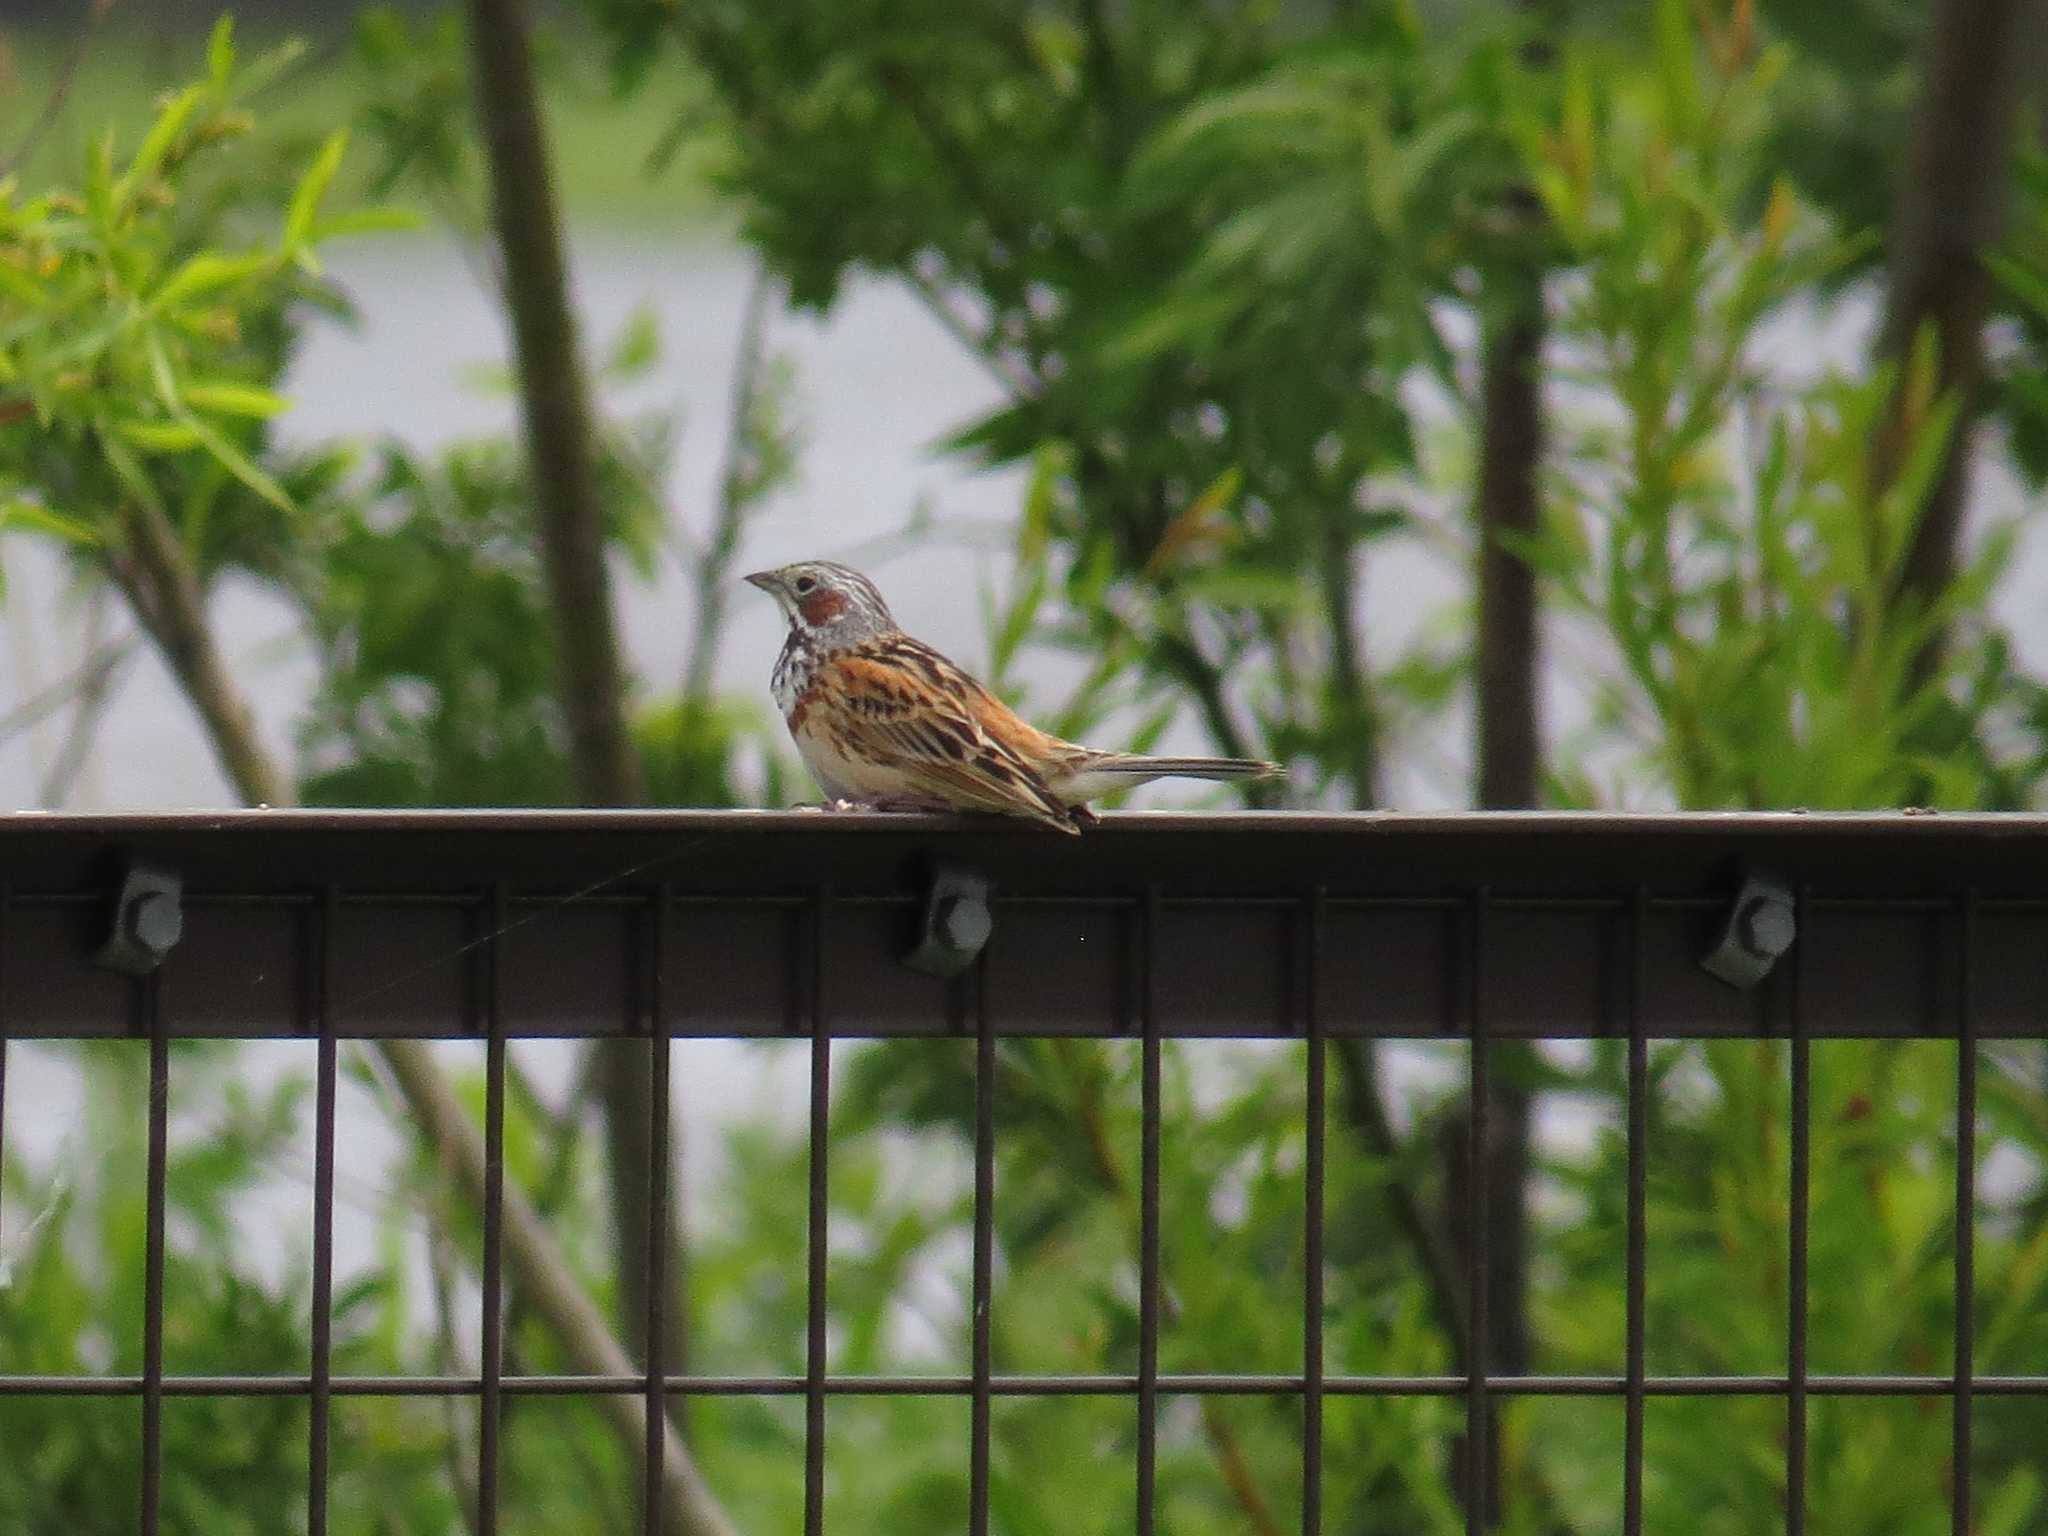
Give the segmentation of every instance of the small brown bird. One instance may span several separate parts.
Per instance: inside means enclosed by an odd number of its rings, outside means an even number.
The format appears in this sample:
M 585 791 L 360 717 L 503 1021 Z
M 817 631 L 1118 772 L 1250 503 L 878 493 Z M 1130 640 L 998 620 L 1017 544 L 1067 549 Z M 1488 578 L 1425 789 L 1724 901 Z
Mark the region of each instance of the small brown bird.
M 948 658 L 900 631 L 876 587 L 859 572 L 832 562 L 800 562 L 744 578 L 776 599 L 790 622 L 789 634 L 773 671 L 772 691 L 801 755 L 834 808 L 975 811 L 1022 816 L 1071 834 L 1092 819 L 1086 801 L 1159 778 L 1180 777 L 1226 781 L 1268 777 L 1278 772 L 1275 764 L 1241 759 L 1151 756 L 1098 750 L 1063 741 L 1031 726 Z

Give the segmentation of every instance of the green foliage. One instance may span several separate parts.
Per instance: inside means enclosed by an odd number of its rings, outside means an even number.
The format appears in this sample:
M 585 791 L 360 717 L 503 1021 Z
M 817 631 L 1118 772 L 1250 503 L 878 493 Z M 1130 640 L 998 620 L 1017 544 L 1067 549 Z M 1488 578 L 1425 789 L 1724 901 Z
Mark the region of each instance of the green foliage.
M 1462 605 L 1392 655 L 1365 648 L 1364 571 L 1391 548 L 1471 559 L 1462 506 L 1481 408 L 1467 338 L 1494 325 L 1501 291 L 1546 281 L 1551 302 L 1543 527 L 1515 550 L 1534 565 L 1588 721 L 1552 754 L 1551 803 L 1710 806 L 2037 805 L 2048 760 L 2048 699 L 1990 616 L 2014 530 L 1985 529 L 1955 583 L 1920 606 L 1901 599 L 1904 551 L 1967 402 L 1939 397 L 1927 349 L 1858 378 L 1784 367 L 1779 339 L 1873 269 L 1921 8 L 1883 0 L 1586 8 L 1540 52 L 1533 26 L 1490 6 L 1231 7 L 592 0 L 614 74 L 684 140 L 719 145 L 718 183 L 797 302 L 823 310 L 862 272 L 903 282 L 990 367 L 1006 398 L 947 451 L 1030 470 L 1015 532 L 983 593 L 991 681 L 1056 730 L 1148 743 L 1191 718 L 1219 749 L 1287 757 L 1297 801 L 1368 803 L 1405 729 L 1444 716 L 1470 684 Z M 67 185 L 0 196 L 0 529 L 65 541 L 85 569 L 131 584 L 137 512 L 160 513 L 202 587 L 241 571 L 288 599 L 319 662 L 314 704 L 298 727 L 309 800 L 380 805 L 563 803 L 570 792 L 524 460 L 509 441 L 281 452 L 268 427 L 324 238 L 362 221 L 322 212 L 349 174 L 338 135 L 312 150 L 265 130 L 223 27 L 204 79 L 166 99 L 133 149 L 100 139 Z M 1138 1052 L 1128 1043 L 1004 1039 L 997 1052 L 996 1370 L 1128 1374 L 1136 1364 Z M 1814 1049 L 1811 1345 L 1816 1370 L 1950 1369 L 1954 1052 L 1924 1043 L 1829 1042 Z M 1296 1043 L 1165 1053 L 1162 1369 L 1295 1372 L 1302 1356 L 1304 1059 Z M 960 1372 L 967 1355 L 973 1050 L 946 1040 L 846 1047 L 832 1111 L 832 1368 Z M 1789 1093 L 1782 1045 L 1659 1046 L 1652 1060 L 1649 1369 L 1773 1375 L 1784 1368 Z M 1438 1263 L 1455 1200 L 1443 1058 L 1332 1045 L 1325 1340 L 1332 1371 L 1412 1376 L 1458 1369 L 1459 1267 Z M 135 1050 L 93 1049 L 92 1160 L 9 1158 L 0 1369 L 135 1370 L 144 1211 L 132 1168 L 143 1118 Z M 235 1222 L 298 1128 L 303 1087 L 239 1088 L 214 1051 L 179 1086 L 211 1118 L 175 1145 L 166 1339 L 177 1368 L 304 1369 L 305 1276 L 263 1274 L 239 1252 Z M 1613 1375 L 1622 1365 L 1626 1059 L 1604 1041 L 1580 1057 L 1519 1055 L 1539 1104 L 1568 1102 L 1591 1136 L 1538 1142 L 1528 1292 L 1534 1370 Z M 806 1145 L 766 1122 L 722 1133 L 689 1253 L 693 1370 L 802 1372 Z M 377 1191 L 382 1271 L 337 1299 L 337 1369 L 459 1372 L 480 1227 L 422 1147 Z M 2032 1048 L 1986 1054 L 1978 1245 L 1980 1369 L 2022 1369 L 2045 1348 L 2047 1086 Z M 374 14 L 359 32 L 378 195 L 418 196 L 467 234 L 481 205 L 458 27 Z M 1135 1421 L 1127 1398 L 999 1401 L 991 1487 L 998 1530 L 1128 1531 Z M 1197 1536 L 1298 1524 L 1299 1406 L 1251 1397 L 1168 1403 L 1159 1428 L 1162 1527 Z M 1765 1398 L 1653 1402 L 1647 1424 L 1647 1528 L 1745 1534 L 1783 1521 L 1782 1405 Z M 1458 1531 L 1455 1400 L 1337 1397 L 1327 1404 L 1326 1503 L 1332 1528 L 1367 1536 Z M 957 1533 L 967 1492 L 960 1402 L 834 1399 L 828 1469 L 834 1527 Z M 193 1400 L 166 1414 L 167 1521 L 179 1531 L 296 1530 L 305 1474 L 302 1420 L 259 1401 Z M 0 1398 L 0 1526 L 34 1532 L 118 1527 L 132 1517 L 135 1420 L 89 1398 Z M 1941 1405 L 1814 1401 L 1811 1500 L 1845 1532 L 1945 1529 L 1950 1431 Z M 461 1530 L 470 1409 L 362 1398 L 336 1418 L 337 1529 Z M 515 1399 L 505 1412 L 505 1509 L 533 1532 L 628 1529 L 635 1469 L 590 1402 Z M 767 711 L 693 686 L 646 689 L 633 723 L 655 799 L 728 806 L 790 795 Z M 1619 1425 L 1535 1401 L 1502 1416 L 1505 1531 L 1548 1535 L 1616 1524 Z M 513 1073 L 506 1162 L 601 1305 L 616 1305 L 586 1086 L 558 1105 Z M 2012 240 L 1989 260 L 2012 334 L 1992 380 L 2016 459 L 2037 480 L 2048 463 L 2048 181 L 2026 165 Z M 792 1530 L 802 1510 L 800 1406 L 771 1398 L 689 1403 L 691 1448 L 743 1531 Z M 662 556 L 674 418 L 606 415 L 598 444 L 616 566 L 644 576 Z M 685 563 L 715 586 L 746 516 L 795 470 L 786 369 L 771 359 L 738 405 L 721 526 Z M 1978 1508 L 1986 1536 L 2038 1529 L 2048 1493 L 2038 1432 L 1980 1406 Z M 644 314 L 605 347 L 604 382 L 645 379 L 660 341 Z M 570 1366 L 513 1294 L 508 1369 Z M 1080 660 L 1059 698 L 1023 694 L 1034 647 Z
M 146 1046 L 127 1042 L 41 1050 L 90 1074 L 83 1118 L 49 1160 L 34 1163 L 11 1141 L 0 1200 L 31 1220 L 9 1228 L 0 1262 L 0 1370 L 37 1374 L 140 1373 L 145 1214 L 142 1165 L 148 1091 Z M 246 1210 L 299 1135 L 306 1083 L 281 1077 L 258 1095 L 234 1079 L 236 1054 L 212 1046 L 176 1050 L 173 1073 L 181 1103 L 204 1103 L 206 1124 L 174 1149 L 167 1176 L 164 1351 L 167 1371 L 303 1374 L 310 1356 L 308 1279 L 302 1258 L 274 1276 L 249 1256 Z M 303 1528 L 307 1469 L 304 1407 L 255 1397 L 169 1401 L 163 1419 L 165 1531 L 262 1536 Z M 120 1529 L 133 1523 L 141 1460 L 140 1424 L 133 1403 L 74 1396 L 9 1396 L 0 1401 L 0 1525 L 23 1536 Z M 333 1530 L 367 1536 L 391 1529 L 445 1531 L 453 1516 L 431 1434 L 423 1441 L 420 1405 L 368 1400 L 336 1416 L 333 1452 L 337 1469 Z M 387 1284 L 373 1278 L 337 1291 L 334 1313 L 335 1372 L 376 1373 L 401 1366 L 379 1343 L 380 1322 L 395 1300 Z M 30 1048 L 15 1044 L 16 1063 L 26 1065 Z
M 1584 802 L 1627 797 L 1625 786 L 1602 794 L 1578 766 L 1621 744 L 1684 806 L 1853 808 L 1921 802 L 1957 808 L 2026 804 L 2043 773 L 2042 742 L 2020 730 L 2035 696 L 1985 609 L 2010 549 L 2012 529 L 1994 529 L 1951 589 L 1929 608 L 1901 601 L 1907 546 L 1955 428 L 1956 402 L 1936 398 L 1932 347 L 1859 381 L 1825 376 L 1792 395 L 1754 361 L 1817 285 L 1853 260 L 1861 238 L 1837 232 L 1780 182 L 1754 222 L 1740 215 L 1744 189 L 1768 174 L 1761 124 L 1772 122 L 1789 75 L 1775 52 L 1716 71 L 1696 62 L 1691 36 L 1669 26 L 1652 73 L 1572 54 L 1555 119 L 1525 128 L 1534 182 L 1582 280 L 1563 309 L 1559 341 L 1580 359 L 1572 383 L 1597 395 L 1564 418 L 1568 434 L 1547 530 L 1523 551 L 1615 660 L 1592 671 L 1596 713 L 1579 761 L 1561 763 L 1559 796 Z M 1883 469 L 1895 440 L 1900 473 Z
M 1443 232 L 1508 157 L 1451 95 L 1462 76 L 1403 11 L 1369 12 L 1311 36 L 1264 8 L 1018 14 L 1006 5 L 674 9 L 607 0 L 592 9 L 644 72 L 646 44 L 659 37 L 710 78 L 730 113 L 735 144 L 721 180 L 737 194 L 749 235 L 803 304 L 828 305 L 859 268 L 896 275 L 988 362 L 1009 396 L 1001 409 L 957 435 L 954 447 L 992 462 L 1035 461 L 1035 537 L 1050 554 L 1032 611 L 1063 609 L 1050 638 L 1094 658 L 1116 655 L 1140 719 L 1193 707 L 1216 739 L 1302 758 L 1312 795 L 1348 779 L 1348 795 L 1367 797 L 1380 711 L 1345 665 L 1353 556 L 1402 520 L 1357 509 L 1370 478 L 1408 469 L 1414 454 L 1396 392 L 1405 371 L 1444 352 L 1418 301 L 1440 278 Z M 1012 626 L 997 666 L 1016 654 Z
M 0 186 L 0 390 L 12 399 L 0 432 L 0 498 L 41 507 L 43 530 L 118 549 L 135 508 L 176 516 L 187 539 L 197 546 L 224 539 L 239 525 L 289 510 L 290 492 L 260 462 L 265 422 L 285 406 L 273 389 L 284 359 L 283 309 L 319 270 L 315 246 L 361 221 L 321 216 L 322 200 L 343 151 L 345 136 L 332 136 L 288 187 L 263 182 L 283 206 L 276 238 L 257 245 L 233 235 L 241 207 L 266 200 L 243 168 L 220 166 L 226 148 L 254 128 L 240 102 L 248 90 L 282 65 L 282 54 L 238 70 L 231 29 L 225 20 L 215 29 L 206 78 L 170 95 L 137 146 L 124 152 L 110 133 L 93 143 L 77 189 L 52 190 L 24 199 Z
M 346 484 L 302 529 L 299 592 L 322 658 L 319 693 L 302 730 L 302 751 L 311 768 L 303 792 L 314 803 L 393 806 L 563 804 L 574 802 L 561 733 L 550 614 L 538 552 L 531 538 L 532 494 L 523 453 L 511 442 L 495 439 L 456 445 L 431 462 L 393 443 L 383 446 L 379 469 L 367 488 Z M 658 475 L 669 454 L 669 422 L 654 417 L 607 438 L 600 468 L 615 546 L 648 570 L 660 514 Z

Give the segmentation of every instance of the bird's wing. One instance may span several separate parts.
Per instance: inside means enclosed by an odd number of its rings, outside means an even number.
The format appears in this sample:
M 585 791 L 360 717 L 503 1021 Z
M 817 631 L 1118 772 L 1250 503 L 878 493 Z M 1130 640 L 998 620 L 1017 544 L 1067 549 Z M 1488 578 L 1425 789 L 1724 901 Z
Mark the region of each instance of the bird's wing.
M 929 796 L 958 808 L 1024 815 L 1072 831 L 1073 817 L 1029 758 L 1038 733 L 943 655 L 908 637 L 894 636 L 821 660 L 812 680 L 812 705 L 804 711 L 804 731 L 820 733 L 833 753 L 901 778 L 906 793 Z

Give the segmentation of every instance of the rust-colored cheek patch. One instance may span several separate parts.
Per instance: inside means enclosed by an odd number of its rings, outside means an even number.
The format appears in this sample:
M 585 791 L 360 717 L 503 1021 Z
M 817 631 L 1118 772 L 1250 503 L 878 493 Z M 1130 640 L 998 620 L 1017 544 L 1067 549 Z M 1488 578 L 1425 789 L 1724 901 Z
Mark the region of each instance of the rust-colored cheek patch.
M 822 588 L 801 599 L 798 605 L 799 611 L 806 624 L 816 627 L 829 623 L 846 610 L 846 599 L 839 593 L 827 588 Z

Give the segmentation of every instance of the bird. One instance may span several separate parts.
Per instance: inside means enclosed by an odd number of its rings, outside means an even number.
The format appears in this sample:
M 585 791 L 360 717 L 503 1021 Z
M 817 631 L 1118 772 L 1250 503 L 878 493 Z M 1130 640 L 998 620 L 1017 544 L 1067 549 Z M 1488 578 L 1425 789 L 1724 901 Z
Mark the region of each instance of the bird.
M 953 661 L 901 630 L 873 581 L 846 565 L 804 560 L 743 578 L 775 599 L 789 623 L 787 637 L 773 669 L 770 689 L 800 754 L 833 809 L 984 812 L 1018 817 L 1069 834 L 1094 821 L 1087 801 L 1161 778 L 1180 777 L 1219 781 L 1255 780 L 1278 774 L 1277 764 L 1249 759 L 1144 755 L 1091 748 L 1060 739 L 1029 724 Z

